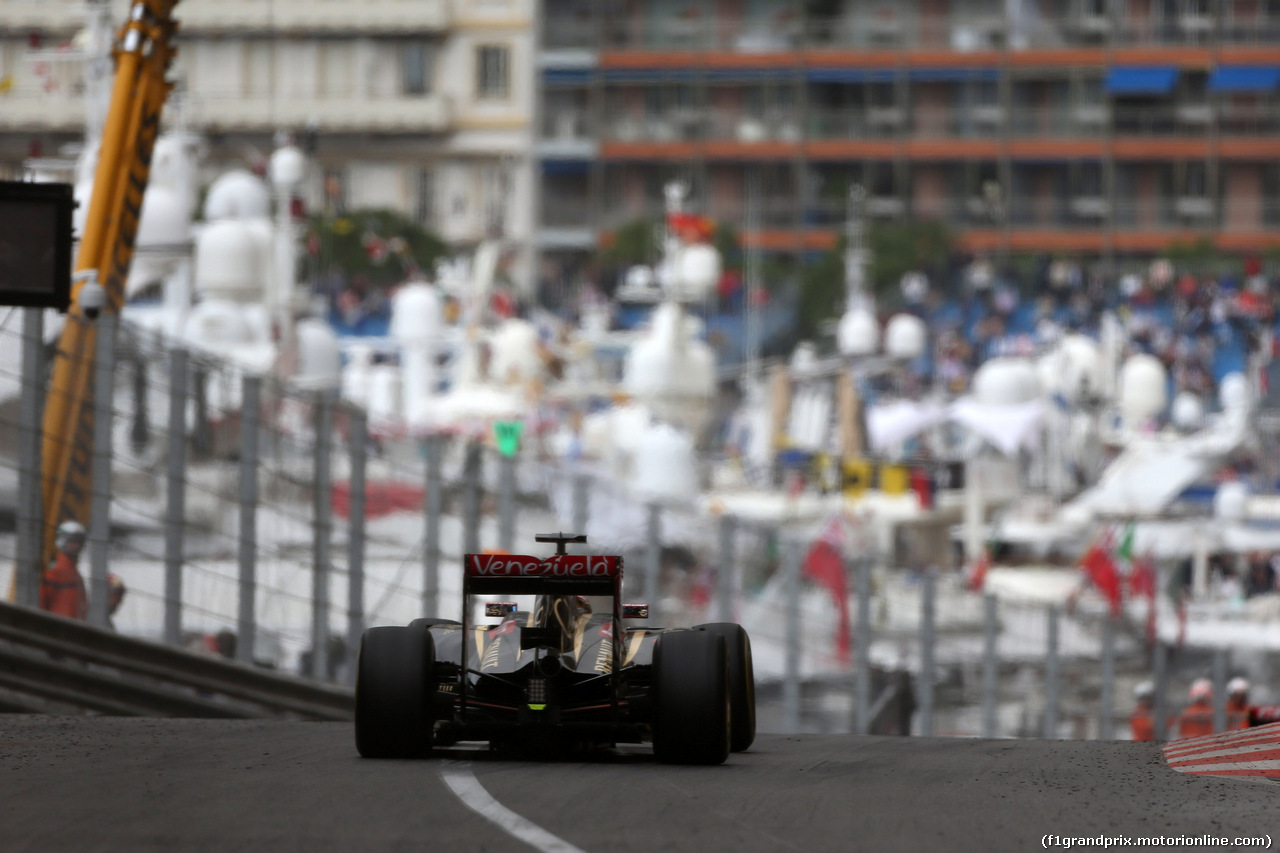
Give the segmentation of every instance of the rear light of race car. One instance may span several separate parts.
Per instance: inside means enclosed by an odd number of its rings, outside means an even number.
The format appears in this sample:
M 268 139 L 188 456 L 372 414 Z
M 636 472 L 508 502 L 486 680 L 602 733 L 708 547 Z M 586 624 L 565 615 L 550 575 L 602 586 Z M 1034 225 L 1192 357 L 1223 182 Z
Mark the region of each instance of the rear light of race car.
M 542 678 L 532 678 L 527 682 L 526 689 L 526 701 L 531 710 L 544 710 L 549 698 L 548 684 L 546 679 Z
M 485 604 L 485 617 L 491 617 L 504 618 L 517 611 L 517 604 L 514 602 L 490 602 Z

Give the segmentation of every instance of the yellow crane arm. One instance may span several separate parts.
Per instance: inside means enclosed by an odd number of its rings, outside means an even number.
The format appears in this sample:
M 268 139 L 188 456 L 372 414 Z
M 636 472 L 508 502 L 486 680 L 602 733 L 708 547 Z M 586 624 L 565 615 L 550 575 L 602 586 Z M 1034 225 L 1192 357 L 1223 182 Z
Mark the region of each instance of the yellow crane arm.
M 178 0 L 134 0 L 126 23 L 119 30 L 115 52 L 116 75 L 94 180 L 94 187 L 75 265 L 76 272 L 95 271 L 108 296 L 104 311 L 118 313 L 123 303 L 154 146 L 159 131 L 161 112 L 171 86 L 165 76 L 176 52 L 172 42 L 178 26 L 171 16 Z M 71 519 L 87 524 L 90 506 L 93 421 L 92 376 L 96 339 L 95 326 L 86 321 L 78 300 L 84 281 L 79 281 L 72 290 L 72 306 L 57 347 L 43 425 L 43 514 L 42 566 L 52 559 L 55 528 L 63 521 Z

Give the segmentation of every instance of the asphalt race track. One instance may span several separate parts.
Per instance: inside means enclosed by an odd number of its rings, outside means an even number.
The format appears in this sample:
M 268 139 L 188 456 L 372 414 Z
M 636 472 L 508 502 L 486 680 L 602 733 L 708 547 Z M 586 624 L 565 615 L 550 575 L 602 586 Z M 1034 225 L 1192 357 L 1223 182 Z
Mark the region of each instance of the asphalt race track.
M 1156 745 L 1120 742 L 1032 741 L 761 735 L 753 749 L 716 768 L 659 766 L 642 748 L 548 763 L 500 758 L 478 749 L 450 749 L 427 761 L 370 761 L 357 758 L 350 724 L 0 716 L 0 851 L 376 850 L 581 851 L 1013 851 L 1041 849 L 1042 836 L 1278 836 L 1280 784 L 1267 780 L 1192 776 L 1168 770 Z M 545 833 L 541 848 L 525 843 L 465 804 L 445 782 L 461 780 Z

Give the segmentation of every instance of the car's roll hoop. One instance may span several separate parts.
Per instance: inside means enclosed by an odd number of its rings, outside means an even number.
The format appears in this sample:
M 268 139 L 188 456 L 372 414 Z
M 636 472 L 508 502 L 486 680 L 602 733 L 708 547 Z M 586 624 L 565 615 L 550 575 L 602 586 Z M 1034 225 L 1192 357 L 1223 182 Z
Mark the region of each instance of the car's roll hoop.
M 588 540 L 586 534 L 571 534 L 557 533 L 555 534 L 535 534 L 535 541 L 541 543 L 555 543 L 557 547 L 556 554 L 563 555 L 567 554 L 565 546 L 568 544 L 586 544 Z

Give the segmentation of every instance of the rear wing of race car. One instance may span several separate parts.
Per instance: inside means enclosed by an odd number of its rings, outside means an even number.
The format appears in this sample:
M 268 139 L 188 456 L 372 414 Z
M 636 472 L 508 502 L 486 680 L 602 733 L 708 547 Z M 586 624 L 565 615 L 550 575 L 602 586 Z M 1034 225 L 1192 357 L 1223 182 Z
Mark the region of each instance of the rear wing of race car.
M 567 543 L 586 543 L 586 535 L 542 534 L 535 537 L 538 542 L 555 542 L 558 553 L 546 558 L 524 555 L 498 554 L 465 554 L 464 559 L 462 637 L 470 636 L 469 616 L 472 595 L 564 595 L 605 596 L 610 597 L 613 629 L 621 638 L 624 610 L 621 601 L 623 557 L 614 555 L 568 555 L 565 549 Z M 463 640 L 461 661 L 460 707 L 465 711 L 467 696 L 467 650 L 469 643 Z M 612 643 L 613 673 L 616 677 L 622 668 L 623 641 Z M 531 630 L 526 630 L 531 640 L 541 638 Z M 615 689 L 614 704 L 616 711 L 617 697 Z

